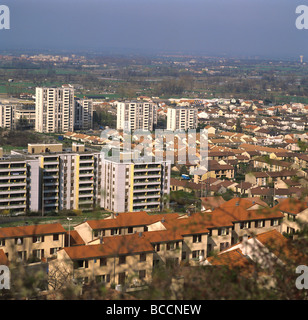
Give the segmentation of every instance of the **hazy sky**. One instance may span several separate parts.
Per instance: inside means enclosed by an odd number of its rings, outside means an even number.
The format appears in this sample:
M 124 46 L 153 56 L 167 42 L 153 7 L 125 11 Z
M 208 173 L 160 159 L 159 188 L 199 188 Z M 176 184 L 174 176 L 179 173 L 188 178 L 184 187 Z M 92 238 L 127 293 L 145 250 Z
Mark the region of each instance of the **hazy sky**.
M 5 4 L 10 8 L 11 24 L 11 30 L 0 30 L 0 49 L 22 48 L 29 49 L 67 49 L 71 50 L 84 49 L 118 50 L 129 49 L 134 52 L 144 52 L 148 53 L 167 52 L 201 53 L 211 55 L 226 55 L 282 57 L 297 57 L 301 54 L 308 56 L 308 30 L 298 30 L 295 26 L 296 15 L 295 10 L 298 5 L 308 5 L 307 0 L 81 0 L 2 0 L 0 4 Z

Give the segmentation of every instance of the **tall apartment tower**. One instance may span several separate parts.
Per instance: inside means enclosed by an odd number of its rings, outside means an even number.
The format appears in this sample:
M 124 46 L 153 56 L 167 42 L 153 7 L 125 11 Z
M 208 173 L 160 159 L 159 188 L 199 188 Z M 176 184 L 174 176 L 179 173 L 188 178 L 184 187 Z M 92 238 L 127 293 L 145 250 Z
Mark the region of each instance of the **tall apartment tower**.
M 198 112 L 197 108 L 189 107 L 175 107 L 171 108 L 168 108 L 167 113 L 167 130 L 175 131 L 176 130 L 181 130 L 196 129 L 198 125 Z
M 75 100 L 75 123 L 74 128 L 78 130 L 82 129 L 87 130 L 92 129 L 93 125 L 93 104 L 92 100 L 84 99 L 77 99 L 79 100 Z
M 14 127 L 14 114 L 16 107 L 15 105 L 0 104 L 0 127 L 6 128 L 9 129 L 13 129 Z
M 22 193 L 26 194 L 26 184 L 28 189 L 27 200 L 27 210 L 34 211 L 41 211 L 44 213 L 49 211 L 90 209 L 101 205 L 101 182 L 102 178 L 101 171 L 101 152 L 92 150 L 87 150 L 84 145 L 73 144 L 71 149 L 63 149 L 61 144 L 28 144 L 28 151 L 12 151 L 14 156 L 26 159 L 20 164 L 15 161 L 12 165 L 12 160 L 4 162 L 0 160 L 0 174 L 2 167 L 5 172 L 13 172 L 7 174 L 13 177 L 3 177 L 3 182 L 9 184 L 2 190 L 7 194 L 9 194 L 8 190 L 18 190 L 20 194 Z M 4 206 L 13 205 L 13 196 L 11 200 L 4 197 Z M 22 207 L 26 211 L 26 201 Z M 1 201 L 0 200 L 0 210 L 7 207 L 1 207 Z M 15 200 L 25 201 L 27 199 L 17 199 Z M 25 162 L 28 168 L 23 168 Z
M 108 210 L 115 212 L 153 211 L 159 211 L 168 206 L 168 196 L 170 192 L 170 185 L 171 163 L 167 161 L 153 162 L 122 162 L 117 159 L 102 159 L 102 173 L 101 189 L 102 191 L 101 206 Z
M 42 87 L 36 88 L 36 101 L 35 106 L 36 114 L 35 131 L 45 133 L 62 132 L 74 131 L 74 125 L 75 117 L 74 113 L 75 109 L 74 102 L 74 89 L 69 86 L 62 86 L 62 88 L 48 88 Z
M 117 130 L 147 130 L 152 131 L 157 123 L 157 105 L 151 102 L 129 101 L 131 102 L 119 102 L 117 105 Z

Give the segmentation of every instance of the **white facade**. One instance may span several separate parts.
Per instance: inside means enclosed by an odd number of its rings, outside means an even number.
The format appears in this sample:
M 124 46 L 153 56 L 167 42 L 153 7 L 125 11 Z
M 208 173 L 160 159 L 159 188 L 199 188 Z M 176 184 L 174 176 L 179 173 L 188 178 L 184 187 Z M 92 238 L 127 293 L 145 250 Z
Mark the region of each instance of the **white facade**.
M 80 99 L 75 101 L 75 123 L 74 127 L 78 130 L 82 129 L 84 130 L 88 130 L 93 128 L 93 102 L 92 100 L 84 99 Z
M 35 130 L 38 132 L 48 133 L 57 132 L 66 132 L 74 130 L 74 123 L 75 119 L 74 110 L 74 89 L 71 87 L 64 87 L 60 88 L 36 88 L 36 115 Z
M 176 107 L 172 108 L 168 108 L 167 111 L 167 130 L 175 131 L 176 130 L 181 130 L 196 129 L 198 125 L 198 112 L 197 108 L 189 107 Z
M 121 102 L 117 103 L 117 130 L 147 130 L 152 131 L 157 123 L 157 107 L 154 103 L 148 102 L 130 101 L 132 102 Z
M 101 206 L 108 210 L 115 212 L 151 211 L 160 211 L 168 204 L 166 199 L 170 192 L 170 182 L 171 164 L 165 161 L 159 162 L 150 162 L 142 163 L 113 161 L 108 159 L 102 159 L 102 201 Z
M 0 104 L 0 127 L 1 127 L 9 129 L 13 129 L 14 127 L 14 113 L 16 106 L 12 105 L 6 105 Z

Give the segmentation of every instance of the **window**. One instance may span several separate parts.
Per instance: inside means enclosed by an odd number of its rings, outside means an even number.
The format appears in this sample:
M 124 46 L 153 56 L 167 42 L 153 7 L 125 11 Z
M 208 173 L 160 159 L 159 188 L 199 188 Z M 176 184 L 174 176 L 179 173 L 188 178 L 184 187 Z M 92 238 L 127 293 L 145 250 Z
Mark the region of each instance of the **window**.
M 59 234 L 54 234 L 53 237 L 53 241 L 58 241 L 59 239 Z
M 109 283 L 110 281 L 110 274 L 106 274 L 102 275 L 96 276 L 96 282 L 99 283 Z
M 242 222 L 240 225 L 240 229 L 246 229 L 250 228 L 250 222 Z
M 42 250 L 33 250 L 33 257 L 36 258 L 40 259 L 44 257 L 44 249 L 40 249 Z
M 265 221 L 263 220 L 259 220 L 261 221 L 256 221 L 256 226 L 257 228 L 261 228 L 265 226 Z
M 33 243 L 37 243 L 44 242 L 44 236 L 34 236 L 33 239 Z
M 1 239 L 0 242 L 0 246 L 5 246 L 5 239 Z
M 202 236 L 200 235 L 194 235 L 193 238 L 193 243 L 197 243 L 201 242 Z
M 141 253 L 140 256 L 140 262 L 142 262 L 146 261 L 146 253 Z
M 279 219 L 272 219 L 271 222 L 271 226 L 278 226 L 279 224 Z
M 146 277 L 146 270 L 139 270 L 139 279 L 142 280 Z
M 74 269 L 84 268 L 88 268 L 88 260 L 78 260 L 74 261 Z
M 56 254 L 59 248 L 55 248 L 57 247 L 53 248 L 50 248 L 50 255 L 52 255 Z
M 106 266 L 107 264 L 107 258 L 100 258 L 100 266 Z
M 128 233 L 133 233 L 133 227 L 128 227 Z
M 168 243 L 167 244 L 167 250 L 174 250 L 179 248 L 179 243 L 177 242 L 170 242 Z
M 160 244 L 159 243 L 155 245 L 154 244 L 154 248 L 156 252 L 159 252 L 160 250 Z
M 125 272 L 121 273 L 119 273 L 118 276 L 118 283 L 124 285 L 125 283 Z
M 21 261 L 25 261 L 27 258 L 27 252 L 25 251 L 18 251 L 17 254 L 18 260 Z
M 222 228 L 218 229 L 218 235 L 220 235 L 224 236 L 229 234 L 229 229 L 227 228 Z
M 15 238 L 15 245 L 19 245 L 23 244 L 23 238 Z
M 125 264 L 126 262 L 126 256 L 119 256 L 119 264 Z
M 111 229 L 111 235 L 120 235 L 121 233 L 121 228 L 113 228 L 115 229 Z
M 204 256 L 204 250 L 194 250 L 196 251 L 192 251 L 192 258 L 197 259 L 202 256 L 203 258 Z

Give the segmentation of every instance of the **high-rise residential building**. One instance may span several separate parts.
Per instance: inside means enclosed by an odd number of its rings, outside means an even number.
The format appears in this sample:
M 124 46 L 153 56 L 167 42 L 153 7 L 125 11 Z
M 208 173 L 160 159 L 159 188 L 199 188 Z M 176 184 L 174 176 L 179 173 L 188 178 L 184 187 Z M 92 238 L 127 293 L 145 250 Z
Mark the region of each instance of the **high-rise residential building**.
M 176 106 L 178 107 L 174 107 L 168 108 L 167 113 L 167 130 L 175 131 L 176 130 L 181 130 L 196 129 L 198 125 L 198 112 L 197 108 L 192 107 L 188 107 Z
M 1 127 L 9 129 L 13 129 L 14 127 L 15 120 L 14 118 L 14 114 L 16 107 L 16 105 L 8 104 L 0 104 L 0 127 Z
M 150 102 L 132 101 L 127 102 L 117 102 L 117 130 L 147 130 L 152 131 L 157 123 L 157 107 L 155 103 Z
M 42 87 L 36 88 L 36 103 L 35 101 L 36 114 L 35 131 L 44 133 L 63 132 L 74 131 L 75 112 L 74 99 L 74 88 L 68 85 L 69 86 L 63 86 L 60 88 L 50 88 Z
M 63 144 L 58 144 L 28 144 L 28 150 L 12 150 L 10 156 L 0 158 L 0 210 L 7 210 L 14 213 L 24 213 L 28 211 L 47 213 L 48 211 L 92 209 L 98 207 L 116 212 L 151 211 L 159 211 L 168 206 L 168 198 L 170 187 L 171 161 L 143 161 L 139 159 L 132 160 L 121 155 L 108 157 L 102 152 L 88 149 L 83 145 L 73 143 L 72 148 L 63 148 Z
M 18 157 L 2 158 L 0 160 L 0 213 L 5 215 L 5 212 L 10 213 L 17 214 L 26 212 L 27 204 L 27 163 L 24 157 L 16 156 Z
M 75 121 L 74 128 L 78 130 L 83 129 L 83 130 L 87 130 L 92 129 L 93 125 L 93 104 L 92 100 L 86 99 L 77 99 L 79 100 L 75 100 Z
M 73 144 L 71 149 L 63 149 L 61 144 L 28 144 L 28 151 L 13 151 L 17 155 L 22 155 L 27 156 L 28 169 L 28 181 L 31 192 L 29 195 L 29 210 L 34 211 L 41 211 L 45 212 L 50 211 L 67 210 L 90 209 L 101 205 L 100 199 L 101 197 L 101 160 L 102 154 L 98 151 L 86 149 L 84 145 Z
M 102 195 L 102 207 L 115 212 L 152 211 L 161 211 L 168 203 L 167 199 L 170 192 L 170 183 L 171 163 L 166 161 L 154 162 L 130 161 L 119 161 L 119 159 L 114 159 L 111 157 L 102 160 L 102 175 L 103 179 L 101 183 Z
M 27 125 L 27 127 L 34 127 L 35 123 L 35 108 L 34 103 L 27 101 L 23 101 L 19 99 L 11 98 L 7 99 L 0 99 L 0 127 L 2 127 L 11 130 L 15 129 L 19 124 L 22 120 L 24 126 Z

